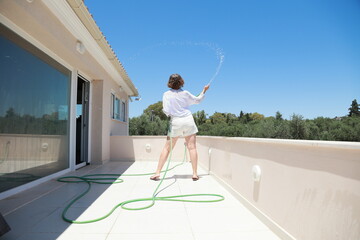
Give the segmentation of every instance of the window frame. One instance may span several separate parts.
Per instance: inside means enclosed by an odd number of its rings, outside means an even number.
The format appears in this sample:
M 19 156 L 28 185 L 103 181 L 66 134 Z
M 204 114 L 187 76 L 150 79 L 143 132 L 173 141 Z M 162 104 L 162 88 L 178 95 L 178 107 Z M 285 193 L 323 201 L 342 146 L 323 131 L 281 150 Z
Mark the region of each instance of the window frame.
M 121 106 L 120 113 L 120 117 L 124 123 L 125 121 L 126 123 L 126 115 L 127 111 L 126 106 L 126 101 L 122 100 L 121 101 Z
M 115 93 L 111 93 L 111 118 L 114 120 L 123 122 L 127 122 L 127 115 L 126 117 L 127 112 L 126 101 L 125 101 L 118 97 Z

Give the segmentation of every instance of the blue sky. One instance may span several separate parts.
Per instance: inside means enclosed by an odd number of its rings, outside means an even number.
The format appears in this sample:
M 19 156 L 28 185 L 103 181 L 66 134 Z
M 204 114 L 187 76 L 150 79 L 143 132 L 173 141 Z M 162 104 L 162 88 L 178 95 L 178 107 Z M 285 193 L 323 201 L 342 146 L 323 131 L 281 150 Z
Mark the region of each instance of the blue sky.
M 170 0 L 105 0 L 85 0 L 85 3 L 142 96 L 142 101 L 130 103 L 130 117 L 139 116 L 146 107 L 162 99 L 163 92 L 167 90 L 166 84 L 170 73 L 180 73 L 186 82 L 184 88 L 197 95 L 214 75 L 220 63 L 220 57 L 224 55 L 224 61 L 203 102 L 199 105 L 192 107 L 192 111 L 205 110 L 210 116 L 215 112 L 225 112 L 239 115 L 240 111 L 261 113 L 267 116 L 274 116 L 277 110 L 287 119 L 294 113 L 310 119 L 320 116 L 331 117 L 346 115 L 353 99 L 360 103 L 360 0 L 225 0 L 184 0 L 180 1 Z

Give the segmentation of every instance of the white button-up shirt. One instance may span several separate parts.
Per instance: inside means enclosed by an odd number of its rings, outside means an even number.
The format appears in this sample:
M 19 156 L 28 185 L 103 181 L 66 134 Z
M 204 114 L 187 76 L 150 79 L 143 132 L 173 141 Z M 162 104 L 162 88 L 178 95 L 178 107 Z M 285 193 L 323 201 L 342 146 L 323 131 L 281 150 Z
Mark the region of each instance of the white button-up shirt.
M 169 89 L 171 90 L 165 92 L 163 95 L 163 111 L 167 116 L 176 117 L 185 117 L 191 115 L 191 111 L 189 110 L 189 106 L 194 104 L 198 104 L 204 99 L 205 95 L 202 93 L 198 96 L 194 96 L 189 92 L 185 90 L 179 89 L 180 90 Z

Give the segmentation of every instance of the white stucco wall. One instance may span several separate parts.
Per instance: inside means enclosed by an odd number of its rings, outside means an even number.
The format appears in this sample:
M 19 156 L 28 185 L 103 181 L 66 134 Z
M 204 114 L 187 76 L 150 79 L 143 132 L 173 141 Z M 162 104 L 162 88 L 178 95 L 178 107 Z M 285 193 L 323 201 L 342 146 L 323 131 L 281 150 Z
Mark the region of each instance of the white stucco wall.
M 11 30 L 15 32 L 27 41 L 70 70 L 74 74 L 80 73 L 90 82 L 91 94 L 90 104 L 91 111 L 89 148 L 91 159 L 95 163 L 102 163 L 110 160 L 110 134 L 127 135 L 128 129 L 128 123 L 118 122 L 112 120 L 110 114 L 110 101 L 111 91 L 115 90 L 116 94 L 126 101 L 129 93 L 119 91 L 120 87 L 119 82 L 124 82 L 121 76 L 107 58 L 108 54 L 103 53 L 96 41 L 77 17 L 69 4 L 65 1 L 58 2 L 42 1 L 4 0 L 0 2 L 0 21 Z M 81 54 L 76 50 L 77 42 L 83 42 L 85 48 L 85 52 Z M 72 141 L 74 141 L 74 131 L 70 133 Z M 74 19 L 69 24 L 63 20 Z M 76 77 L 72 76 L 72 81 L 76 81 Z M 70 148 L 74 147 L 74 143 L 70 143 Z M 70 119 L 73 125 L 76 122 L 72 119 Z M 71 86 L 76 86 L 72 82 Z M 129 89 L 125 85 L 124 89 Z M 75 110 L 75 105 L 71 107 Z M 74 158 L 74 154 L 69 157 Z M 105 61 L 109 61 L 108 65 Z

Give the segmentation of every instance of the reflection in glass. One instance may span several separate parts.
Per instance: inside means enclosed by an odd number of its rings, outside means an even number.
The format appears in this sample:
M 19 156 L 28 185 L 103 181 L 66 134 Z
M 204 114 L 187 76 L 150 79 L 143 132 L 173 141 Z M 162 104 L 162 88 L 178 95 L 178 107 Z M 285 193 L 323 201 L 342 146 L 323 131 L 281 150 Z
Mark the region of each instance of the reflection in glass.
M 20 185 L 62 170 L 68 168 L 68 152 L 69 100 L 70 72 L 52 59 L 1 25 L 0 26 L 0 102 L 0 192 L 7 190 Z

